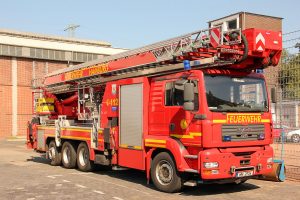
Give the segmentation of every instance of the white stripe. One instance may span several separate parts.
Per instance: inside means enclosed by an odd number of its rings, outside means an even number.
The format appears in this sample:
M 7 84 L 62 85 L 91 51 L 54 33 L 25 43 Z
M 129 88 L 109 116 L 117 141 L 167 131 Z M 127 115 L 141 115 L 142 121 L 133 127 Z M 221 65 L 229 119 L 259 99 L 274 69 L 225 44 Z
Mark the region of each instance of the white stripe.
M 86 188 L 87 187 L 79 184 L 75 184 L 75 186 L 82 188 Z
M 265 45 L 265 40 L 264 36 L 260 33 L 256 36 L 256 44 L 261 40 L 264 45 Z
M 261 47 L 260 45 L 257 49 L 257 50 L 262 51 L 263 51 L 262 45 Z
M 55 179 L 56 177 L 63 176 L 61 175 L 50 175 L 46 177 L 50 178 Z
M 124 200 L 121 198 L 117 197 L 113 197 L 114 199 L 119 200 Z
M 63 180 L 63 182 L 67 183 L 71 182 L 67 180 Z
M 94 177 L 92 177 L 85 174 L 87 173 L 81 173 L 83 174 L 78 174 L 80 175 L 87 178 L 94 179 L 94 180 L 103 182 L 111 184 L 117 186 L 125 188 L 129 190 L 133 190 L 137 192 L 144 193 L 142 194 L 151 195 L 147 192 L 146 192 L 136 189 L 132 187 L 128 187 L 124 185 L 119 184 L 108 181 Z
M 101 195 L 106 194 L 101 191 L 94 190 L 92 191 L 99 194 L 103 194 Z
M 211 34 L 212 38 L 219 44 L 220 42 L 220 38 L 216 35 L 214 31 L 212 29 Z

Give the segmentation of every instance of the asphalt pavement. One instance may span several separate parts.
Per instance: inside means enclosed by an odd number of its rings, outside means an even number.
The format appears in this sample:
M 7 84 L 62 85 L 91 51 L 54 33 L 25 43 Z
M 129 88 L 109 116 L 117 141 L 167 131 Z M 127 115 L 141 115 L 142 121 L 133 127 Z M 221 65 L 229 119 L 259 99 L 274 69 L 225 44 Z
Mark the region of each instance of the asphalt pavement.
M 147 185 L 145 175 L 142 171 L 130 170 L 119 171 L 99 170 L 94 172 L 86 173 L 81 172 L 75 169 L 65 169 L 62 167 L 54 167 L 49 165 L 49 161 L 44 158 L 43 155 L 26 149 L 24 142 L 20 141 L 0 141 L 0 200 L 13 199 L 27 200 L 52 199 L 95 199 L 128 200 L 148 200 L 162 199 L 166 200 L 181 199 L 198 199 L 205 200 L 207 199 L 216 200 L 220 199 L 225 200 L 244 199 L 242 200 L 259 199 L 270 199 L 274 200 L 291 199 L 300 199 L 300 182 L 286 181 L 282 183 L 257 180 L 250 180 L 243 184 L 239 185 L 226 184 L 224 185 L 202 185 L 198 187 L 185 188 L 181 193 L 169 194 L 160 192 L 155 189 L 152 184 Z

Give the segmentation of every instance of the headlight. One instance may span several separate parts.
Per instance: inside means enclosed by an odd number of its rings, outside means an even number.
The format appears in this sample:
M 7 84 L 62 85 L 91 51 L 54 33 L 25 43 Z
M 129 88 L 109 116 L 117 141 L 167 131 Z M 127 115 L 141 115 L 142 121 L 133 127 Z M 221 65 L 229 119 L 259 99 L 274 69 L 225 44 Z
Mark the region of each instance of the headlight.
M 208 168 L 207 169 L 211 168 L 215 168 L 219 167 L 219 166 L 218 162 L 204 162 L 204 168 Z

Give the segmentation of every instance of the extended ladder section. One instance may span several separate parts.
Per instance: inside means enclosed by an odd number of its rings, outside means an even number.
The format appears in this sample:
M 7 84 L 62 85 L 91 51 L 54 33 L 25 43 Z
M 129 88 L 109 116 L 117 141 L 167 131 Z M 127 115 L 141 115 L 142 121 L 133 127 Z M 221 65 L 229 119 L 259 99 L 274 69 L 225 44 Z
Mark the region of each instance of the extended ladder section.
M 223 31 L 220 26 L 215 28 L 207 29 L 198 31 L 133 50 L 128 51 L 71 67 L 56 71 L 46 76 L 44 83 L 47 90 L 52 93 L 62 93 L 68 91 L 75 91 L 79 85 L 87 84 L 92 85 L 101 84 L 110 81 L 141 76 L 155 76 L 184 70 L 184 63 L 194 68 L 220 67 L 236 69 L 249 70 L 266 67 L 270 65 L 277 65 L 280 57 L 282 46 L 281 32 L 268 31 L 255 29 Z

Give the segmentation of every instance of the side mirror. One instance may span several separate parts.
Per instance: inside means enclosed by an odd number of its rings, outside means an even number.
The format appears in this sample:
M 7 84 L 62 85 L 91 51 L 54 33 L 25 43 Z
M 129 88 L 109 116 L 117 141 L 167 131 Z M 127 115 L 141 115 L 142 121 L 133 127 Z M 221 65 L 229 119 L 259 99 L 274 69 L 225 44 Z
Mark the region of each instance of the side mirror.
M 194 84 L 192 83 L 188 83 L 188 82 L 184 84 L 184 104 L 183 106 L 184 110 L 191 111 L 193 111 L 195 106 L 194 103 Z
M 272 103 L 276 103 L 277 101 L 276 89 L 275 88 L 271 88 L 271 101 Z

